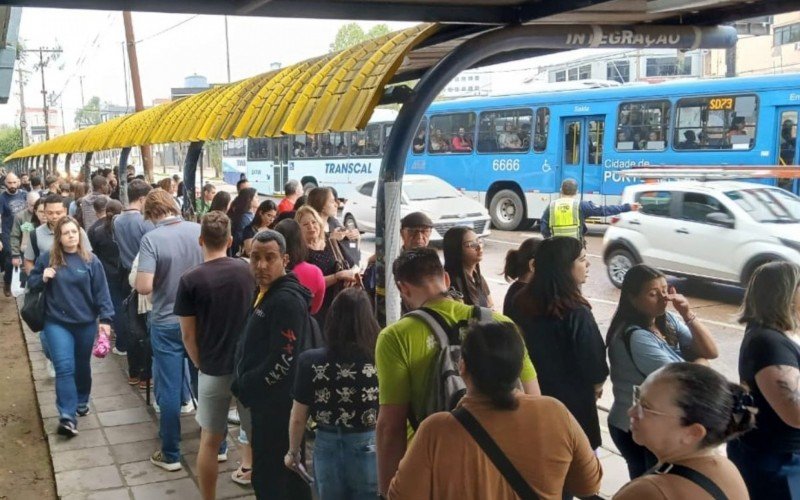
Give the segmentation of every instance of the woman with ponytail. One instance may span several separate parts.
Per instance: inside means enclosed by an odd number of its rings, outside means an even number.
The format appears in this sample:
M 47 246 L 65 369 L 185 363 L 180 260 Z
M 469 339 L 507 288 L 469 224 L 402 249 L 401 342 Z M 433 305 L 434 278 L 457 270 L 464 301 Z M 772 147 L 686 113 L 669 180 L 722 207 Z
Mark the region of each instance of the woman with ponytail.
M 466 386 L 466 393 L 455 411 L 432 414 L 422 422 L 402 461 L 387 494 L 388 499 L 425 498 L 430 499 L 457 498 L 467 500 L 533 498 L 561 499 L 565 492 L 583 497 L 596 494 L 600 487 L 601 471 L 600 464 L 579 424 L 562 403 L 551 397 L 526 395 L 517 389 L 525 351 L 524 341 L 514 326 L 502 323 L 475 324 L 468 330 L 462 343 L 462 357 L 459 370 Z M 496 468 L 462 422 L 472 417 L 491 438 L 521 477 L 529 490 L 521 495 Z
M 511 283 L 506 293 L 503 306 L 503 314 L 507 316 L 511 315 L 516 294 L 528 283 L 532 280 L 534 272 L 534 261 L 537 250 L 543 240 L 538 237 L 533 237 L 525 240 L 518 249 L 512 249 L 507 252 L 503 273 L 505 280 Z
M 709 367 L 694 363 L 680 362 L 669 364 L 650 374 L 641 385 L 633 388 L 633 404 L 628 411 L 634 441 L 650 450 L 657 457 L 657 465 L 646 474 L 627 484 L 613 498 L 617 500 L 726 498 L 732 500 L 748 499 L 747 487 L 735 465 L 716 450 L 720 445 L 752 429 L 755 425 L 755 410 L 753 399 L 742 386 L 730 382 L 723 376 Z

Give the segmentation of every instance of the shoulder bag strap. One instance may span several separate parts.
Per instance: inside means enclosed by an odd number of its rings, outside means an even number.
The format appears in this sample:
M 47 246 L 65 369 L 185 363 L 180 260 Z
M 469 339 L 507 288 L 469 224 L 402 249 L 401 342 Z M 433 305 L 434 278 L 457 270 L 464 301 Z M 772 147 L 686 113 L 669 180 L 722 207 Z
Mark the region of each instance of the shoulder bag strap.
M 459 407 L 451 413 L 469 433 L 503 476 L 508 482 L 516 494 L 523 500 L 535 500 L 539 498 L 535 492 L 483 427 L 471 413 L 463 407 Z
M 632 353 L 631 343 L 631 339 L 633 332 L 639 328 L 635 326 L 629 326 L 622 334 L 623 338 L 623 342 L 634 367 L 639 374 L 646 378 L 647 376 L 638 366 Z
M 685 466 L 667 463 L 653 470 L 657 474 L 672 474 L 686 479 L 694 483 L 712 496 L 713 500 L 728 500 L 728 498 L 719 486 L 708 477 L 695 469 Z

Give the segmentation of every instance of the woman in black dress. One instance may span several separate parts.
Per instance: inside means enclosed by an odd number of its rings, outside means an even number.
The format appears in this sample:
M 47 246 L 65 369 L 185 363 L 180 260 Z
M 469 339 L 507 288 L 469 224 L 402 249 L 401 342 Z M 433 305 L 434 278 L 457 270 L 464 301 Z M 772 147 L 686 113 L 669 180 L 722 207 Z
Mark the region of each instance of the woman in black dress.
M 587 435 L 594 450 L 602 444 L 596 402 L 601 396 L 603 384 L 609 374 L 605 352 L 605 345 L 587 299 L 582 295 L 580 287 L 586 280 L 589 264 L 584 247 L 579 240 L 569 237 L 554 237 L 543 241 L 536 253 L 536 269 L 532 281 L 517 294 L 511 317 L 522 330 L 532 362 L 536 367 L 542 394 L 558 399 L 567 406 Z

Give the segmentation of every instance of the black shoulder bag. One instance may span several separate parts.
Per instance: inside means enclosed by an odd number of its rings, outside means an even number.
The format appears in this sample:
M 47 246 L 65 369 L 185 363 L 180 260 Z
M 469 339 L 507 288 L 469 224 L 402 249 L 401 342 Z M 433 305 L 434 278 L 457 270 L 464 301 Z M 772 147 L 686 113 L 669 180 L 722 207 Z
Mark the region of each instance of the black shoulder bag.
M 535 492 L 479 422 L 474 417 L 470 412 L 463 407 L 459 407 L 451 412 L 459 422 L 469 433 L 511 486 L 515 493 L 523 500 L 536 500 L 539 498 Z
M 704 490 L 715 500 L 728 500 L 728 498 L 718 485 L 705 475 L 692 468 L 680 465 L 666 463 L 653 469 L 651 473 L 664 475 L 665 474 L 670 474 L 678 476 L 688 480 L 692 482 Z

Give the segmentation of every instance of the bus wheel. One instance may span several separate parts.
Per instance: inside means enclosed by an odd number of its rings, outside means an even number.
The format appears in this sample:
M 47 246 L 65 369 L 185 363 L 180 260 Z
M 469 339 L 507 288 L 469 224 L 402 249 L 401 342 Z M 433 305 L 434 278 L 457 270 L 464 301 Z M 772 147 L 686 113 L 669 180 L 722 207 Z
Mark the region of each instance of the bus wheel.
M 509 189 L 503 189 L 496 193 L 491 200 L 489 211 L 493 227 L 502 230 L 512 231 L 518 228 L 524 220 L 524 205 L 522 200 L 518 193 Z

